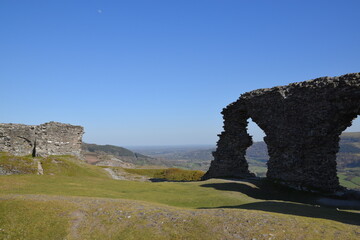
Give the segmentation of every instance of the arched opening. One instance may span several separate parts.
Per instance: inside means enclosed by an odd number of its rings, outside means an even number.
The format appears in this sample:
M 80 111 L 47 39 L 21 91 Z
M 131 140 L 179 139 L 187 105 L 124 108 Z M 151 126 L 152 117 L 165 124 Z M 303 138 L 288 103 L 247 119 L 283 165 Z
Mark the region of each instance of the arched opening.
M 267 145 L 264 141 L 265 133 L 250 117 L 248 120 L 248 124 L 247 131 L 250 136 L 252 136 L 253 144 L 246 150 L 246 154 L 245 157 L 247 161 L 249 166 L 249 170 L 253 173 L 258 177 L 266 177 L 267 167 L 267 163 L 269 159 Z
M 337 174 L 339 178 L 340 185 L 350 189 L 360 190 L 360 117 L 358 116 L 352 121 L 352 125 L 345 129 L 341 135 L 339 145 L 339 151 L 336 158 L 337 164 Z

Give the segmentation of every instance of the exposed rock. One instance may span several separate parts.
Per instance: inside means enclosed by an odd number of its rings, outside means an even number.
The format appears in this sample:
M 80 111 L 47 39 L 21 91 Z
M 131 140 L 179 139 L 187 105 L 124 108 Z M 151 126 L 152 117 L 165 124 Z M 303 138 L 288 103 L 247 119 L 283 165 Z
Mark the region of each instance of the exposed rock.
M 9 169 L 5 168 L 2 166 L 0 166 L 0 176 L 3 175 L 8 175 L 19 174 L 23 174 L 23 172 L 17 169 Z
M 104 168 L 104 170 L 108 172 L 113 179 L 118 180 L 127 180 L 122 176 L 120 176 L 115 173 L 111 168 Z
M 118 180 L 139 181 L 137 182 L 148 182 L 152 181 L 152 178 L 150 177 L 145 176 L 136 174 L 130 173 L 126 171 L 122 168 L 117 167 L 115 168 L 104 168 L 110 175 L 113 179 Z
M 30 155 L 37 156 L 60 155 L 71 155 L 80 156 L 82 139 L 82 136 L 84 132 L 83 127 L 55 122 L 49 122 L 37 126 L 33 125 L 13 124 L 0 124 L 0 151 L 7 152 L 16 155 Z
M 108 159 L 104 159 L 96 163 L 95 165 L 100 166 L 109 166 L 114 167 L 131 168 L 135 168 L 135 165 L 131 163 L 122 161 L 122 160 L 115 157 L 109 156 L 104 156 L 105 158 L 107 157 Z
M 0 165 L 0 176 L 3 175 L 10 175 L 13 173 L 9 171 L 8 170 L 3 168 L 2 168 Z
M 337 77 L 325 77 L 268 89 L 260 89 L 242 94 L 237 101 L 227 106 L 222 112 L 224 120 L 224 129 L 217 144 L 217 149 L 213 154 L 215 158 L 203 179 L 215 177 L 249 177 L 254 175 L 248 169 L 248 165 L 245 156 L 246 150 L 252 143 L 252 138 L 247 131 L 248 119 L 251 118 L 266 134 L 265 141 L 268 147 L 269 156 L 267 177 L 301 189 L 316 189 L 324 191 L 333 192 L 339 189 L 339 182 L 336 171 L 336 154 L 339 148 L 339 136 L 352 122 L 360 113 L 360 73 L 353 73 Z

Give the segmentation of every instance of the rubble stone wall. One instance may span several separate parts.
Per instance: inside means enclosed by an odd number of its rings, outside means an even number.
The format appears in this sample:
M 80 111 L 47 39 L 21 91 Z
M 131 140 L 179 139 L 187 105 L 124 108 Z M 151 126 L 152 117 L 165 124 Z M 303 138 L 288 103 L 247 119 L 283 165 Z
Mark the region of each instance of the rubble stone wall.
M 15 155 L 30 155 L 37 156 L 60 155 L 71 155 L 80 156 L 81 150 L 82 136 L 84 133 L 83 127 L 55 122 L 51 122 L 38 125 L 8 124 L 0 124 L 0 151 L 8 152 Z
M 336 168 L 336 154 L 339 149 L 339 136 L 352 122 L 360 113 L 360 72 L 336 77 L 325 77 L 268 89 L 260 89 L 242 94 L 238 100 L 224 108 L 222 112 L 224 120 L 224 131 L 219 135 L 219 139 L 212 163 L 204 179 L 216 177 L 240 177 L 245 178 L 253 175 L 248 169 L 248 165 L 245 158 L 246 150 L 252 143 L 252 139 L 247 132 L 247 121 L 250 117 L 266 134 L 264 140 L 268 147 L 269 156 L 267 177 L 294 187 L 306 189 L 310 188 L 324 191 L 333 192 L 340 188 Z

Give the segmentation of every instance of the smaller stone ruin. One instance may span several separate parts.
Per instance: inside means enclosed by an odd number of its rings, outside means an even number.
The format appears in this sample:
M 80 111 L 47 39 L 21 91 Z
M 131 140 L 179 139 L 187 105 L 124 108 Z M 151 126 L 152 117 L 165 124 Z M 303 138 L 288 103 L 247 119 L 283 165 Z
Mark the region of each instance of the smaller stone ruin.
M 82 126 L 77 126 L 55 122 L 50 122 L 39 125 L 9 124 L 0 124 L 0 152 L 8 152 L 14 155 L 27 155 L 38 156 L 61 155 L 69 155 L 80 156 L 81 152 L 82 137 L 84 133 L 84 130 Z

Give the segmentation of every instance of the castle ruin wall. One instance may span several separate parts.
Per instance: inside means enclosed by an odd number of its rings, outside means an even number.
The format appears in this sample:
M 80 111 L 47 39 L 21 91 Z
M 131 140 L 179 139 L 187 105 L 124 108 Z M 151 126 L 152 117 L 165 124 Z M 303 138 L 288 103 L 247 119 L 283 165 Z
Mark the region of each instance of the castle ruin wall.
M 340 188 L 336 168 L 336 154 L 339 149 L 339 141 L 341 133 L 345 130 L 360 113 L 360 72 L 331 78 L 325 77 L 268 89 L 260 89 L 242 94 L 237 101 L 227 106 L 222 112 L 224 120 L 224 131 L 220 134 L 213 160 L 209 169 L 203 179 L 218 177 L 235 177 L 246 178 L 255 175 L 249 171 L 247 162 L 245 158 L 246 150 L 252 143 L 252 138 L 247 131 L 247 121 L 250 117 L 266 134 L 264 140 L 268 147 L 269 156 L 267 178 L 277 180 L 290 186 L 295 186 L 299 188 L 310 188 L 329 192 L 333 192 Z
M 81 150 L 82 137 L 84 133 L 84 127 L 55 122 L 49 122 L 39 125 L 9 124 L 0 124 L 0 151 L 4 152 L 8 152 L 15 155 L 29 155 L 38 156 L 61 155 L 69 155 L 80 156 Z

